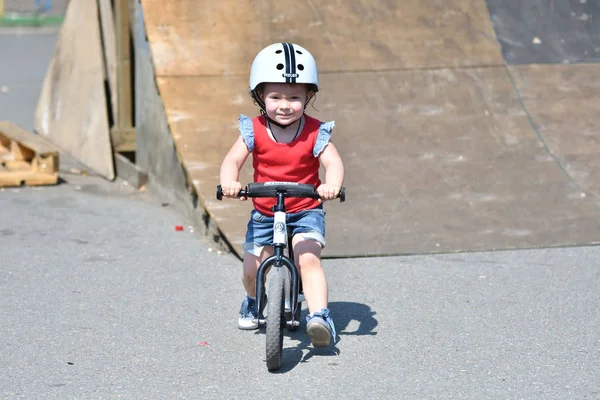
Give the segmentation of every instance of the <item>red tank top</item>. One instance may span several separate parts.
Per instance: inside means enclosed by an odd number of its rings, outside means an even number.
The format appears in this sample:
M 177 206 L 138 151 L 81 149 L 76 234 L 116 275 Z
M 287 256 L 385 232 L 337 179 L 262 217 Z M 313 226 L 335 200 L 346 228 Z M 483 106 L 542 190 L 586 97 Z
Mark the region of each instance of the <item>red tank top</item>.
M 269 135 L 266 128 L 266 121 L 263 115 L 252 119 L 255 143 L 253 152 L 254 182 L 293 182 L 305 184 L 312 184 L 317 188 L 321 183 L 319 176 L 320 161 L 313 154 L 313 150 L 319 131 L 322 122 L 305 114 L 305 124 L 302 131 L 292 143 L 276 143 Z M 302 198 L 290 198 L 285 201 L 287 213 L 293 213 L 314 208 L 320 204 L 317 200 Z M 274 215 L 270 208 L 276 204 L 276 198 L 253 198 L 253 203 L 256 210 L 265 215 L 270 216 Z

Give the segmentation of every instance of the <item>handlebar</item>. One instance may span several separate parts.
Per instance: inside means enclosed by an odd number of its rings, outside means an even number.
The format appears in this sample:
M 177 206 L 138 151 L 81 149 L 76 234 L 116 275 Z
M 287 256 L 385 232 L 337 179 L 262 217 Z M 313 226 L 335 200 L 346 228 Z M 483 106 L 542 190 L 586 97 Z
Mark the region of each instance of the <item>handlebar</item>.
M 278 193 L 283 193 L 285 197 L 306 198 L 320 199 L 319 195 L 314 185 L 308 184 L 302 184 L 291 182 L 265 182 L 261 183 L 249 183 L 246 188 L 241 190 L 237 195 L 237 197 L 246 197 L 250 198 L 265 197 L 277 197 Z M 341 202 L 345 202 L 345 188 L 342 187 L 337 197 Z M 221 201 L 223 197 L 221 184 L 217 188 L 216 198 Z

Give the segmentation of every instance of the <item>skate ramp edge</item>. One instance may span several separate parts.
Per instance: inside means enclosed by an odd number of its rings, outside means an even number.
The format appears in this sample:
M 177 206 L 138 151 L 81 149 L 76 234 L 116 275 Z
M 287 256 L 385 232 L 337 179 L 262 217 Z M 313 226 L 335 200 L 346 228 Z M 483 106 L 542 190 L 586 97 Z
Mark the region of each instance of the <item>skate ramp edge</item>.
M 132 32 L 134 48 L 136 106 L 135 110 L 136 128 L 136 165 L 148 173 L 148 185 L 151 190 L 157 191 L 159 196 L 167 203 L 177 209 L 197 234 L 218 249 L 235 253 L 235 249 L 231 248 L 224 235 L 203 203 L 197 189 L 190 180 L 188 171 L 185 166 L 185 160 L 177 150 L 173 134 L 170 128 L 164 104 L 157 83 L 154 64 L 147 36 L 143 9 L 141 3 L 137 2 L 132 10 Z

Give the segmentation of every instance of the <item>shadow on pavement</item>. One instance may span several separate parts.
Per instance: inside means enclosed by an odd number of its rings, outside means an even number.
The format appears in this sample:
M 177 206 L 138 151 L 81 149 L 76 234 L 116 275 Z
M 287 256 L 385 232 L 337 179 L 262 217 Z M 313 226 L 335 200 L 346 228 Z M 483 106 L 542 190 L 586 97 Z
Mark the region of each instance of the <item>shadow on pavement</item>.
M 313 348 L 306 332 L 306 324 L 305 319 L 309 311 L 304 309 L 301 316 L 301 326 L 294 332 L 285 331 L 284 345 L 282 357 L 282 367 L 274 373 L 285 373 L 290 371 L 300 363 L 308 362 L 313 356 L 336 356 L 340 354 L 340 350 L 336 345 L 343 340 L 343 336 L 373 336 L 378 334 L 374 330 L 378 324 L 377 320 L 373 317 L 377 314 L 366 304 L 351 302 L 330 302 L 329 308 L 333 317 L 338 336 L 335 345 L 325 348 Z M 286 340 L 290 339 L 300 342 L 294 347 L 286 347 Z M 358 328 L 348 331 L 354 321 L 358 322 Z M 308 351 L 304 355 L 304 350 Z M 332 362 L 331 365 L 336 364 Z

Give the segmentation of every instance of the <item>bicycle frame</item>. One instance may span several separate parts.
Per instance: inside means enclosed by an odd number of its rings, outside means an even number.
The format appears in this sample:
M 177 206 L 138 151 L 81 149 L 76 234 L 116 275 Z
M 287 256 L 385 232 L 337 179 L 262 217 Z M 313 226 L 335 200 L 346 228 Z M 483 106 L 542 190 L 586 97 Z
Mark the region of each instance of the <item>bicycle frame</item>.
M 276 198 L 276 205 L 271 208 L 274 214 L 273 231 L 273 255 L 262 262 L 258 268 L 256 280 L 256 297 L 258 316 L 254 322 L 262 327 L 266 327 L 266 358 L 267 368 L 272 371 L 280 368 L 281 363 L 284 327 L 293 332 L 300 324 L 300 301 L 301 282 L 298 270 L 295 264 L 292 243 L 292 235 L 287 229 L 285 197 L 294 197 L 320 199 L 316 189 L 312 184 L 302 184 L 290 182 L 263 182 L 248 185 L 246 189 L 240 190 L 236 197 L 265 197 Z M 270 276 L 269 291 L 269 299 L 266 294 L 266 276 L 271 267 L 275 266 L 278 276 Z M 342 186 L 338 196 L 341 202 L 345 201 L 345 190 Z M 221 200 L 224 196 L 220 184 L 217 188 L 217 199 Z M 263 313 L 265 308 L 269 309 L 266 318 Z M 290 312 L 288 319 L 287 304 L 289 304 Z M 284 255 L 287 247 L 289 256 Z
M 302 184 L 291 182 L 264 182 L 250 184 L 238 193 L 236 197 L 272 197 L 277 199 L 276 204 L 272 209 L 274 213 L 273 231 L 274 235 L 274 254 L 262 262 L 257 271 L 256 284 L 256 297 L 258 313 L 258 319 L 257 323 L 261 326 L 266 326 L 266 321 L 263 312 L 267 302 L 265 290 L 266 275 L 270 267 L 278 268 L 279 273 L 284 266 L 289 274 L 289 281 L 290 290 L 287 290 L 287 282 L 285 293 L 286 304 L 289 299 L 291 318 L 285 321 L 288 329 L 293 329 L 299 326 L 300 322 L 295 317 L 301 306 L 298 302 L 300 298 L 301 284 L 298 270 L 294 262 L 291 236 L 288 232 L 286 218 L 285 198 L 294 197 L 319 199 L 315 186 L 308 184 Z M 345 188 L 342 187 L 337 197 L 343 202 L 345 201 Z M 221 185 L 217 185 L 217 199 L 222 200 L 223 196 Z M 287 247 L 289 257 L 284 254 Z

